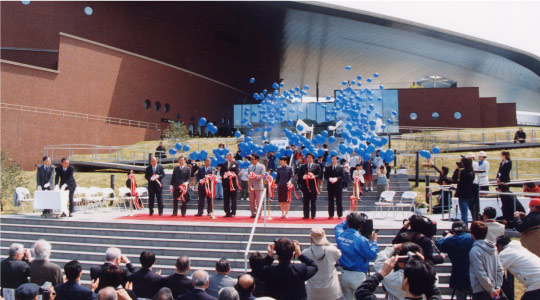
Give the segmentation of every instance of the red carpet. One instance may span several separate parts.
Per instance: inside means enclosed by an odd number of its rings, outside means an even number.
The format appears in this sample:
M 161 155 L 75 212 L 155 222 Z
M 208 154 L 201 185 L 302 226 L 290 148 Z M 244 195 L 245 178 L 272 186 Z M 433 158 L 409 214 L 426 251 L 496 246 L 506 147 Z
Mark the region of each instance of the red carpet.
M 147 214 L 142 213 L 131 216 L 126 216 L 117 218 L 115 219 L 130 220 L 153 221 L 165 221 L 186 222 L 190 223 L 195 222 L 222 223 L 253 223 L 254 219 L 247 216 L 237 216 L 234 218 L 225 218 L 222 216 L 217 216 L 217 219 L 211 219 L 207 216 L 197 217 L 190 215 L 183 217 L 179 216 L 173 217 L 166 215 L 161 216 L 157 215 L 150 216 Z M 273 220 L 267 220 L 267 223 L 278 224 L 337 224 L 344 220 L 335 218 L 330 220 L 322 217 L 314 219 L 304 219 L 300 217 L 290 217 L 287 219 L 283 219 L 279 217 L 273 217 Z M 258 222 L 263 223 L 264 221 L 261 216 Z

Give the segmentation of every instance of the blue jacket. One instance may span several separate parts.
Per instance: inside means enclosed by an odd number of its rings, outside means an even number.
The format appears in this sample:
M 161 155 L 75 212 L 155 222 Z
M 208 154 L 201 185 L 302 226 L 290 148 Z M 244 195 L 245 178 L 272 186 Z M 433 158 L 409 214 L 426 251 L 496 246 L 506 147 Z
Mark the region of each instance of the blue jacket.
M 469 253 L 474 242 L 472 236 L 468 233 L 459 233 L 457 235 L 439 239 L 436 243 L 436 245 L 440 251 L 447 253 L 452 264 L 452 268 L 450 280 L 450 288 L 461 289 L 471 289 L 470 283 L 469 268 L 470 264 L 469 257 Z
M 365 237 L 360 234 L 357 230 L 351 228 L 347 228 L 347 222 L 345 221 L 339 224 L 334 228 L 337 245 L 342 254 L 338 264 L 347 270 L 356 271 L 367 273 L 369 268 L 369 261 L 376 259 L 378 252 L 378 246 L 375 241 L 371 242 Z

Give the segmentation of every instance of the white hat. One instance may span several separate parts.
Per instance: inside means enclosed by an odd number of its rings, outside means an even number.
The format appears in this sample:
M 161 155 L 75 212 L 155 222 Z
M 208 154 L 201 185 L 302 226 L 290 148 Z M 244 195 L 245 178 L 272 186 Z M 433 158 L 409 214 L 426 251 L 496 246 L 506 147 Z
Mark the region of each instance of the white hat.
M 483 157 L 487 157 L 487 156 L 486 152 L 482 151 L 480 151 L 477 155 L 478 157 L 482 156 Z
M 310 234 L 314 244 L 317 245 L 328 245 L 330 244 L 326 237 L 325 232 L 322 228 L 317 227 L 311 229 L 311 234 Z
M 466 157 L 467 158 L 475 158 L 475 157 L 474 153 L 471 152 L 467 154 Z

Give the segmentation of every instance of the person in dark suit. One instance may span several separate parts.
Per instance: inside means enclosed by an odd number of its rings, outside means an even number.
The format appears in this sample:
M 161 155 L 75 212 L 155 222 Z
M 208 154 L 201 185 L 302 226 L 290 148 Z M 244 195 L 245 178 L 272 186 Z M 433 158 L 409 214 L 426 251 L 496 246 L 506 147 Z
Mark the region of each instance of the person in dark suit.
M 99 285 L 97 288 L 98 292 L 103 287 L 109 286 L 108 282 L 102 277 L 103 273 L 109 266 L 114 265 L 118 266 L 122 263 L 126 263 L 126 267 L 121 267 L 124 275 L 123 276 L 122 285 L 125 285 L 127 281 L 127 277 L 131 273 L 136 271 L 135 267 L 131 263 L 127 257 L 121 254 L 121 250 L 118 248 L 108 248 L 105 254 L 105 258 L 106 262 L 99 266 L 91 267 L 90 272 L 90 276 L 92 280 L 100 279 L 99 281 Z
M 314 261 L 303 255 L 298 241 L 291 241 L 286 238 L 281 238 L 268 246 L 268 254 L 265 260 L 265 265 L 254 270 L 255 274 L 266 282 L 266 295 L 281 300 L 302 300 L 307 299 L 307 295 L 305 286 L 305 282 L 312 277 L 318 272 L 318 268 Z M 275 253 L 278 255 L 279 265 L 272 265 Z M 295 254 L 300 263 L 298 264 L 292 264 L 291 261 Z
M 502 151 L 501 154 L 501 161 L 500 166 L 498 170 L 496 178 L 498 183 L 506 183 L 510 182 L 510 174 L 512 167 L 512 162 L 511 160 L 509 151 Z
M 37 168 L 37 173 L 36 177 L 37 187 L 38 190 L 50 190 L 54 189 L 54 185 L 55 171 L 50 159 L 48 156 L 44 156 L 42 160 L 42 164 Z M 52 210 L 47 209 L 43 211 L 43 215 L 46 215 L 52 213 Z
M 199 270 L 194 272 L 192 277 L 194 289 L 186 292 L 186 293 L 178 297 L 178 300 L 217 300 L 216 298 L 211 296 L 207 294 L 205 290 L 209 287 L 209 276 L 207 272 L 203 270 Z
M 190 258 L 186 256 L 182 256 L 177 259 L 175 266 L 176 266 L 176 273 L 167 277 L 166 282 L 166 287 L 170 288 L 172 292 L 173 298 L 175 299 L 189 291 L 193 290 L 193 286 L 192 281 L 187 275 L 187 273 L 190 269 Z
M 225 217 L 233 217 L 236 215 L 237 203 L 237 194 L 239 189 L 240 189 L 239 185 L 238 176 L 239 172 L 238 163 L 234 159 L 232 153 L 228 153 L 226 157 L 227 161 L 222 164 L 220 170 L 220 174 L 222 178 L 223 191 L 224 199 L 224 205 Z
M 136 272 L 131 274 L 127 277 L 128 281 L 133 282 L 133 290 L 138 297 L 145 298 L 152 298 L 161 288 L 165 286 L 166 278 L 162 276 L 157 273 L 154 273 L 151 269 L 155 262 L 156 258 L 154 253 L 150 251 L 144 251 L 140 254 L 140 258 L 139 258 L 142 268 Z
M 30 267 L 29 262 L 32 260 L 30 252 L 27 248 L 26 250 L 23 245 L 18 243 L 12 243 L 9 249 L 9 257 L 1 261 L 1 273 L 0 284 L 2 288 L 7 288 L 14 289 L 21 285 L 21 284 L 28 283 L 28 278 L 30 275 Z
M 82 266 L 76 259 L 65 264 L 64 270 L 67 280 L 65 283 L 60 284 L 56 285 L 54 289 L 56 293 L 56 300 L 97 300 L 97 296 L 94 292 L 98 285 L 96 280 L 92 281 L 90 289 L 79 284 L 82 273 Z
M 160 217 L 163 213 L 163 204 L 162 197 L 163 179 L 165 175 L 163 167 L 157 163 L 157 159 L 153 156 L 150 160 L 150 166 L 147 167 L 145 171 L 145 177 L 148 181 L 149 205 L 149 215 L 152 216 L 154 212 L 154 199 L 157 198 L 158 212 Z
M 171 216 L 177 216 L 178 208 L 178 204 L 181 193 L 180 186 L 184 184 L 185 192 L 180 201 L 182 201 L 181 206 L 181 214 L 183 218 L 186 213 L 187 208 L 187 204 L 190 200 L 189 189 L 190 169 L 186 164 L 184 156 L 180 156 L 178 160 L 179 165 L 174 168 L 172 176 L 170 183 L 170 189 L 173 195 L 173 211 Z
M 204 161 L 204 166 L 199 167 L 198 172 L 197 170 L 196 178 L 198 182 L 198 194 L 199 198 L 198 203 L 198 213 L 194 216 L 202 216 L 204 208 L 205 199 L 207 203 L 207 213 L 209 217 L 213 212 L 212 201 L 211 197 L 206 194 L 205 188 L 205 184 L 200 182 L 205 178 L 206 175 L 213 175 L 216 170 L 215 168 L 210 166 L 211 159 L 207 157 Z
M 338 218 L 342 217 L 343 210 L 342 203 L 342 187 L 341 183 L 343 174 L 343 167 L 338 164 L 338 157 L 334 155 L 331 157 L 332 163 L 331 165 L 326 167 L 325 174 L 325 179 L 327 180 L 328 200 L 328 209 L 329 219 L 333 219 L 334 215 L 334 200 L 336 203 L 336 209 Z
M 298 171 L 298 182 L 303 195 L 303 207 L 304 219 L 308 219 L 310 216 L 310 210 L 311 212 L 311 218 L 315 220 L 317 208 L 316 210 L 317 192 L 317 179 L 322 177 L 322 173 L 321 169 L 320 164 L 314 163 L 314 156 L 311 152 L 306 155 L 307 163 L 301 166 Z M 314 175 L 315 179 L 307 179 L 308 172 Z
M 76 181 L 74 177 L 74 168 L 69 165 L 69 160 L 65 157 L 61 159 L 61 166 L 56 167 L 55 172 L 55 185 L 59 185 L 61 189 L 65 185 L 69 191 L 69 217 L 72 217 L 72 213 L 74 212 L 73 195 L 75 190 L 77 186 Z

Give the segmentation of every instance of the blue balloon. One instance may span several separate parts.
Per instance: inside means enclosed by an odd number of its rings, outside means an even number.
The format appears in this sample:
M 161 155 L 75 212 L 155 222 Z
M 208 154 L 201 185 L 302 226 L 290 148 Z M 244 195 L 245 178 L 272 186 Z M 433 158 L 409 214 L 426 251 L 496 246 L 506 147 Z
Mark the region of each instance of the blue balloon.
M 188 145 L 184 145 L 183 147 L 183 151 L 186 152 L 188 152 L 190 150 L 190 146 Z
M 419 153 L 419 155 L 427 159 L 430 159 L 431 157 L 431 153 L 429 151 L 425 150 L 420 150 Z
M 207 123 L 207 119 L 203 117 L 202 116 L 199 120 L 198 125 L 201 127 L 206 125 Z
M 432 150 L 433 154 L 439 154 L 440 152 L 440 148 L 438 147 L 433 147 Z
M 337 156 L 338 154 L 339 153 L 335 150 L 332 150 L 331 152 L 330 150 L 329 157 L 333 156 Z
M 394 161 L 394 157 L 392 156 L 388 156 L 385 158 L 385 162 L 389 164 L 390 163 L 393 161 Z
M 350 69 L 351 71 L 351 66 L 349 65 L 348 64 L 345 68 L 345 70 L 349 71 Z
M 234 134 L 234 135 L 236 138 L 240 138 L 241 136 L 241 132 L 240 131 L 236 131 Z
M 369 153 L 365 153 L 363 156 L 363 160 L 365 161 L 369 161 L 371 159 L 371 155 Z
M 169 150 L 169 154 L 171 155 L 175 155 L 177 152 L 174 148 L 170 148 Z
M 250 78 L 250 83 L 254 83 L 255 82 L 255 78 L 251 77 L 253 78 Z
M 321 132 L 321 136 L 325 138 L 328 137 L 328 131 L 324 130 Z
M 372 144 L 371 144 L 367 147 L 366 152 L 368 154 L 370 154 L 374 152 L 375 150 L 375 146 Z
M 380 76 L 379 75 L 378 73 L 374 73 L 373 76 L 374 77 L 376 78 Z
M 304 127 L 302 125 L 298 124 L 296 128 L 297 128 L 298 131 L 303 131 Z
M 271 175 L 275 181 L 276 177 L 277 179 L 277 171 L 276 173 L 275 171 L 271 173 Z
M 182 144 L 180 143 L 176 143 L 175 146 L 176 150 L 180 151 L 182 148 Z
M 196 152 L 191 152 L 189 155 L 189 159 L 194 160 L 198 160 L 199 158 L 199 154 L 195 151 Z
M 335 137 L 334 136 L 330 136 L 329 138 L 328 136 L 328 143 L 331 144 L 335 142 Z
M 200 154 L 199 155 L 199 159 L 202 160 L 206 159 L 208 155 L 208 152 L 205 150 L 201 150 Z

